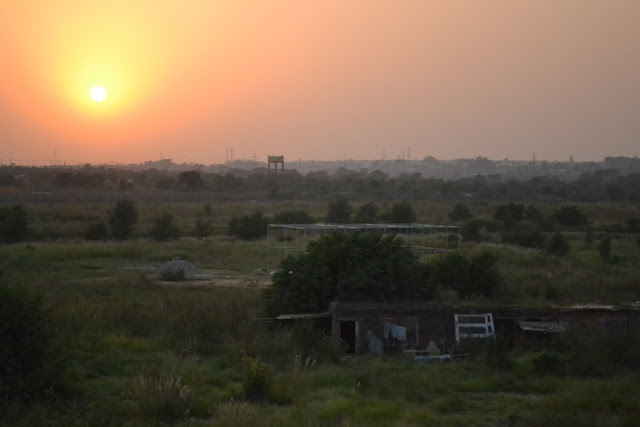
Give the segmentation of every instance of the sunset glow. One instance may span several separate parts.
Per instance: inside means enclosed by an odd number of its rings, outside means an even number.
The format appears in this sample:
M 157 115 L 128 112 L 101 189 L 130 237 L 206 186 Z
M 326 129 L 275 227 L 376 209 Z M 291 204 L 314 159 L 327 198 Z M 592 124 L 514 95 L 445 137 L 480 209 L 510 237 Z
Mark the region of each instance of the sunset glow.
M 54 2 L 4 2 L 0 9 L 0 53 L 4 61 L 0 77 L 0 109 L 1 125 L 0 157 L 47 163 L 54 149 L 69 162 L 136 162 L 157 159 L 160 153 L 177 161 L 212 163 L 225 161 L 225 148 L 233 146 L 236 157 L 266 159 L 267 153 L 282 153 L 287 159 L 330 159 L 396 157 L 409 149 L 416 159 L 431 155 L 441 159 L 476 157 L 527 159 L 535 152 L 539 158 L 589 160 L 611 155 L 639 155 L 640 67 L 640 2 L 544 1 L 517 3 L 507 0 L 437 0 L 386 2 L 373 0 L 306 2 L 288 1 L 178 2 L 138 1 L 82 2 L 62 0 Z M 104 87 L 108 93 L 94 98 L 92 87 Z

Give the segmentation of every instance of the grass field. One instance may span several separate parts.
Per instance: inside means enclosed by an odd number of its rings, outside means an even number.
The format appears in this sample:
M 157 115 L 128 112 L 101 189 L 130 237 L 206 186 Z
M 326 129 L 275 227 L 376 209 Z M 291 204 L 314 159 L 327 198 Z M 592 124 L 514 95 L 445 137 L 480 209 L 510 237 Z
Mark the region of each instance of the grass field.
M 340 344 L 309 329 L 280 329 L 262 321 L 261 289 L 255 269 L 269 269 L 269 242 L 243 242 L 223 234 L 229 217 L 262 208 L 268 215 L 284 210 L 302 208 L 321 218 L 325 205 L 213 205 L 206 215 L 202 203 L 179 205 L 139 205 L 140 219 L 134 241 L 87 242 L 80 237 L 86 224 L 97 217 L 105 217 L 110 206 L 84 204 L 29 206 L 28 211 L 36 240 L 0 246 L 0 265 L 5 283 L 22 285 L 41 297 L 55 331 L 56 345 L 65 367 L 58 380 L 35 398 L 0 402 L 0 424 L 70 426 L 90 425 L 273 426 L 325 426 L 518 425 L 633 426 L 640 420 L 640 380 L 638 339 L 625 342 L 572 339 L 549 344 L 547 348 L 515 349 L 497 355 L 488 348 L 477 347 L 470 358 L 448 363 L 421 364 L 401 354 L 352 357 L 340 352 Z M 635 235 L 611 234 L 616 262 L 604 263 L 599 257 L 597 240 L 587 244 L 583 231 L 564 232 L 572 246 L 568 257 L 558 258 L 541 251 L 494 243 L 462 244 L 465 254 L 488 248 L 497 253 L 505 290 L 496 303 L 534 305 L 634 301 L 640 299 L 637 274 L 640 257 Z M 198 217 L 209 215 L 215 234 L 205 239 L 185 237 L 169 242 L 155 242 L 144 236 L 154 212 L 171 211 L 185 235 Z M 177 256 L 215 274 L 205 283 L 161 281 L 145 267 L 159 265 Z M 635 214 L 635 208 L 589 207 L 592 218 L 621 220 Z M 419 222 L 432 223 L 445 216 L 450 205 L 416 206 Z M 475 215 L 489 217 L 490 207 L 477 207 Z M 440 294 L 439 298 L 456 303 L 456 295 Z M 237 278 L 238 287 L 221 278 Z

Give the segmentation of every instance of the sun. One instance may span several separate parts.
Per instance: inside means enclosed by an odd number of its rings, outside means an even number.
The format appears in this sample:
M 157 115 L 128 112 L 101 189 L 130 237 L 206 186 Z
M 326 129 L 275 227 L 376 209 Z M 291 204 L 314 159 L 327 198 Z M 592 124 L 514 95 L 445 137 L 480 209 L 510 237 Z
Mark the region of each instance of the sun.
M 101 86 L 96 86 L 91 89 L 90 94 L 91 99 L 96 102 L 101 102 L 105 100 L 107 96 L 107 92 L 105 88 Z

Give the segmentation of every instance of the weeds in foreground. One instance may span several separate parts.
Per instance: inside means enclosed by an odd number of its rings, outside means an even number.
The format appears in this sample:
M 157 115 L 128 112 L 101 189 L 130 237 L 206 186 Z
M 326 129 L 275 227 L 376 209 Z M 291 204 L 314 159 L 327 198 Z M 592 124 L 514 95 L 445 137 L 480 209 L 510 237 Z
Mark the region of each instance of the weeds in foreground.
M 163 366 L 146 368 L 138 375 L 130 380 L 129 391 L 131 398 L 136 405 L 137 412 L 142 416 L 156 420 L 171 421 L 185 417 L 189 415 L 191 402 L 193 397 L 191 389 L 186 385 L 182 384 L 182 378 L 175 360 L 168 360 Z

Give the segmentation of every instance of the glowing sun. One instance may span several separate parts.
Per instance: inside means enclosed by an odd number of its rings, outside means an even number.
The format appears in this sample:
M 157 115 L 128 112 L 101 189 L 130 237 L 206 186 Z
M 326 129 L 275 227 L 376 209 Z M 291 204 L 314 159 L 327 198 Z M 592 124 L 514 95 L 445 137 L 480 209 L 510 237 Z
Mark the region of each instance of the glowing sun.
M 107 96 L 107 92 L 105 88 L 101 86 L 96 86 L 91 89 L 90 94 L 91 99 L 96 102 L 101 102 L 105 100 Z

